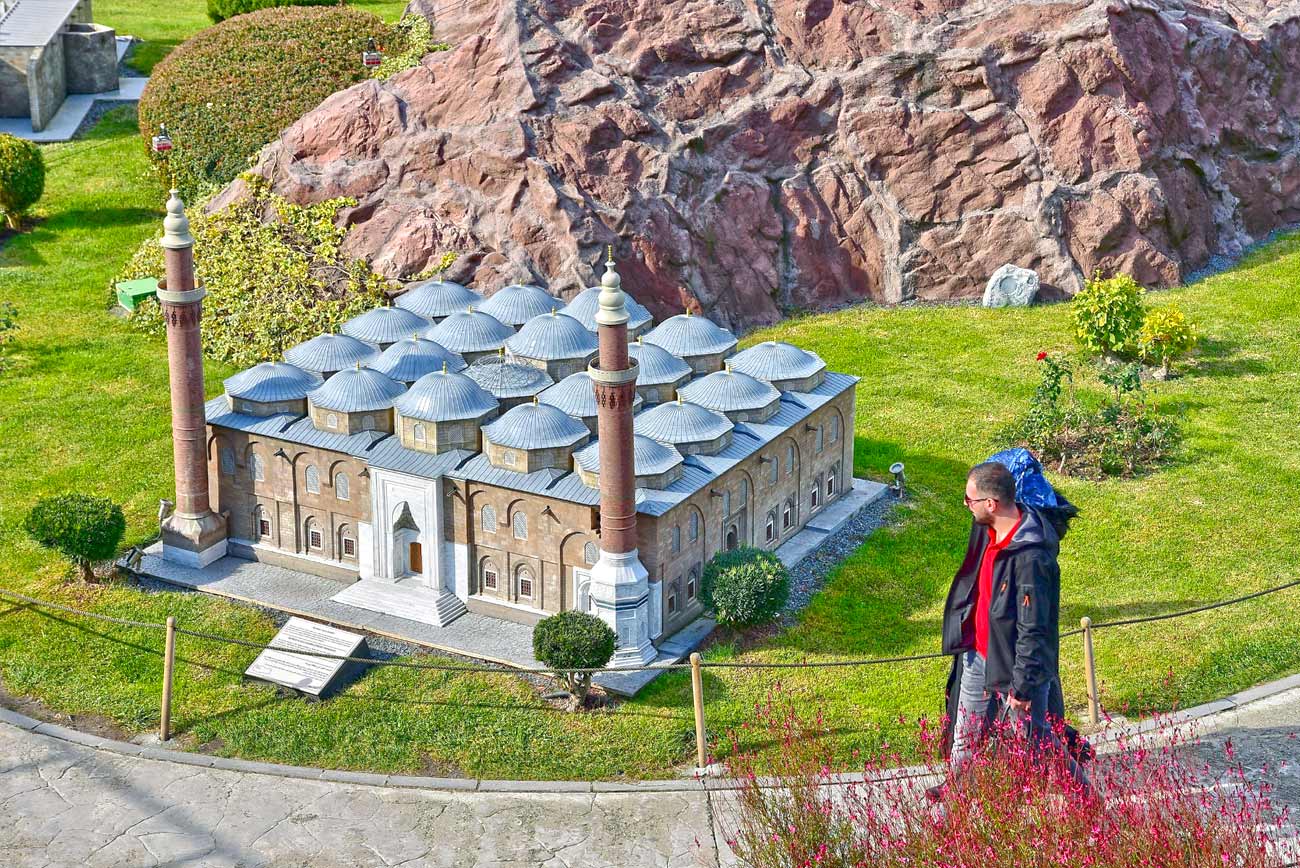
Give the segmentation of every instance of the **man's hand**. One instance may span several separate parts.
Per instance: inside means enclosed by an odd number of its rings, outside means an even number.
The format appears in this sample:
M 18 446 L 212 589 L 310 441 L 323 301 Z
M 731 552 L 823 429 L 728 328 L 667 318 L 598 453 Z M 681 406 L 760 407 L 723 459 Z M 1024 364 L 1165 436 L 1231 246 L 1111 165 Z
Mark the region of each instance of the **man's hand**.
M 1012 695 L 1008 695 L 1007 700 L 1008 706 L 1015 711 L 1024 714 L 1029 714 L 1031 707 L 1031 701 L 1027 699 L 1023 700 L 1018 699 Z

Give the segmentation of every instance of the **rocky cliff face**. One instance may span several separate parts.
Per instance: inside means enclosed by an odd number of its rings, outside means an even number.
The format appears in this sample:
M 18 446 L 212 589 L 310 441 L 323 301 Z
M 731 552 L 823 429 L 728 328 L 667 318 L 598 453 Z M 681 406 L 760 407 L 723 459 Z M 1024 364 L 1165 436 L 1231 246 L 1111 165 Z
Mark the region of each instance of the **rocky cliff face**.
M 1039 0 L 415 0 L 436 22 L 436 31 L 456 46 L 387 81 L 363 83 L 328 99 L 265 149 L 255 169 L 294 202 L 352 195 L 347 247 L 393 278 L 416 274 L 443 250 L 462 253 L 452 275 L 488 292 L 514 281 L 538 282 L 565 296 L 594 281 L 605 243 L 615 244 L 626 286 L 660 318 L 689 305 L 736 329 L 774 321 L 790 308 L 822 308 L 867 298 L 883 302 L 977 298 L 989 274 L 1006 262 L 1037 270 L 1046 290 L 1070 294 L 1093 269 L 1126 270 L 1148 285 L 1164 285 L 1300 215 L 1300 0 Z M 214 205 L 241 194 L 238 181 Z

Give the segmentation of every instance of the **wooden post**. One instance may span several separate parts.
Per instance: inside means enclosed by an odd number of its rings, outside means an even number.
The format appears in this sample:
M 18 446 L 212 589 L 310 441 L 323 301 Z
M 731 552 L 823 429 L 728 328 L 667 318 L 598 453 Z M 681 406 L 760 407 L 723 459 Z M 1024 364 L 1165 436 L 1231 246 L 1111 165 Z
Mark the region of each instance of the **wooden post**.
M 695 726 L 698 774 L 704 774 L 707 766 L 705 726 L 701 662 L 701 655 L 697 652 L 693 652 L 690 656 L 692 687 L 695 722 Z
M 1084 659 L 1089 709 L 1089 720 L 1092 725 L 1097 725 L 1100 720 L 1100 710 L 1099 706 L 1092 634 L 1091 627 L 1091 618 L 1084 616 L 1080 622 L 1083 631 Z
M 166 618 L 166 630 L 160 727 L 160 736 L 162 743 L 169 740 L 173 671 L 175 644 L 175 619 L 172 615 Z

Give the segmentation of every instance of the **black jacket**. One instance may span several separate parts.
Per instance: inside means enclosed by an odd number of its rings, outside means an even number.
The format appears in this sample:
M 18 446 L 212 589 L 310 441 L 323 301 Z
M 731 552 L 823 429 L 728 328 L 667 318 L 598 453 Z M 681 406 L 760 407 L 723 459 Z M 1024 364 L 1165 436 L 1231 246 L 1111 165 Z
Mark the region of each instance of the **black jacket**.
M 1035 509 L 1018 503 L 1024 518 L 1010 542 L 993 563 L 992 600 L 980 603 L 989 606 L 989 639 L 986 663 L 986 687 L 989 692 L 1008 693 L 1019 699 L 1028 699 L 1031 690 L 1058 677 L 1060 575 L 1057 560 L 1059 541 L 1056 531 Z M 945 607 L 943 630 L 943 653 L 957 654 L 974 649 L 974 629 L 979 567 L 988 542 L 988 528 L 973 523 L 966 555 L 954 578 Z

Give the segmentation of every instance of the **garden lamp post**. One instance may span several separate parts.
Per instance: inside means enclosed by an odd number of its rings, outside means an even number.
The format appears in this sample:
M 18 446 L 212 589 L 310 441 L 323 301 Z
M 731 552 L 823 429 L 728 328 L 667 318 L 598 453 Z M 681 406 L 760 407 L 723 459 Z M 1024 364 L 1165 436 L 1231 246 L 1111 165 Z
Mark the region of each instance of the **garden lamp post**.
M 895 462 L 889 468 L 889 472 L 893 475 L 894 479 L 891 490 L 895 497 L 900 499 L 904 496 L 905 488 L 905 483 L 904 464 L 901 462 Z

